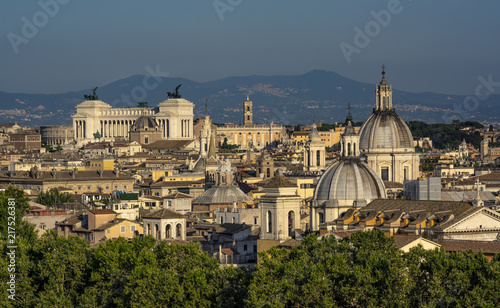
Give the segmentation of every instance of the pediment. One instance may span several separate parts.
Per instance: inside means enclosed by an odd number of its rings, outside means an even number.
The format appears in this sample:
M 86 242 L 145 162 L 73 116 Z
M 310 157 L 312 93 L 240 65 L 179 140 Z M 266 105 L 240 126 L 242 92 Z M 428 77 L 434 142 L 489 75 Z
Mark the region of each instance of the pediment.
M 485 208 L 484 208 L 468 216 L 463 218 L 447 228 L 444 229 L 445 232 L 468 231 L 477 231 L 496 230 L 500 230 L 500 214 Z

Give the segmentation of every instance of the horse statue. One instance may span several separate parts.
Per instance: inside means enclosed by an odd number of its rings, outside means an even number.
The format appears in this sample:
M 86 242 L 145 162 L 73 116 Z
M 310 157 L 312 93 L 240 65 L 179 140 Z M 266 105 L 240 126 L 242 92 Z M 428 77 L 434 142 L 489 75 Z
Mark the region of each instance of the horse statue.
M 176 86 L 175 91 L 176 92 L 167 92 L 167 97 L 170 98 L 181 98 L 181 94 L 179 92 L 179 88 L 183 85 L 181 84 L 180 84 Z
M 91 95 L 84 94 L 84 98 L 88 100 L 96 100 L 98 99 L 98 95 L 96 93 L 96 89 L 97 91 L 98 87 L 94 87 L 96 88 L 93 88 L 93 94 Z

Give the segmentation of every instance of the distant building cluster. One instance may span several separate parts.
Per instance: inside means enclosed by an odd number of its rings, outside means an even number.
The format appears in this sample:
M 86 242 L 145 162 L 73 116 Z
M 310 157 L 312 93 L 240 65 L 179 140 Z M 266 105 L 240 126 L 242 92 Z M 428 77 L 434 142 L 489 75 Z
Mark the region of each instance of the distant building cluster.
M 54 228 L 60 236 L 79 236 L 94 245 L 121 237 L 153 236 L 156 240 L 180 243 L 195 242 L 222 265 L 255 266 L 259 252 L 275 247 L 286 249 L 297 246 L 308 233 L 341 238 L 360 230 L 379 230 L 395 238 L 399 248 L 406 251 L 419 244 L 428 250 L 441 246 L 458 250 L 500 239 L 500 171 L 497 167 L 500 154 L 500 133 L 494 129 L 466 129 L 464 133 L 483 138 L 480 144 L 467 138 L 455 149 L 435 149 L 431 136 L 414 138 L 407 123 L 394 110 L 392 91 L 383 71 L 381 80 L 377 87 L 373 112 L 360 126 L 355 126 L 350 108 L 345 122 L 327 126 L 319 121 L 308 125 L 287 126 L 273 123 L 259 124 L 253 113 L 255 105 L 248 96 L 242 103 L 242 124 L 215 124 L 208 113 L 200 118 L 194 118 L 192 102 L 180 97 L 178 90 L 156 106 L 150 107 L 144 102 L 133 108 L 115 108 L 93 95 L 77 105 L 72 126 L 47 125 L 36 128 L 26 128 L 16 124 L 0 124 L 0 190 L 13 185 L 23 190 L 31 200 L 31 209 L 25 219 L 35 224 L 41 233 Z M 44 198 L 43 194 L 70 195 L 74 198 L 56 207 Z

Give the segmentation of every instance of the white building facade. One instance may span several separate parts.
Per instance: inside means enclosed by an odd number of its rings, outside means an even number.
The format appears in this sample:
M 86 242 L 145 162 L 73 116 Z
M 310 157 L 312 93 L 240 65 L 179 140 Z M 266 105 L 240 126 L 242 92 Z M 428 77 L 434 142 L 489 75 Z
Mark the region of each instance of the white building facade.
M 158 104 L 157 108 L 146 107 L 124 108 L 112 108 L 112 106 L 100 100 L 88 100 L 83 102 L 76 106 L 77 112 L 72 116 L 73 120 L 74 138 L 77 146 L 82 146 L 88 143 L 96 140 L 95 135 L 97 132 L 101 137 L 101 141 L 113 141 L 116 139 L 128 139 L 131 127 L 138 118 L 145 115 L 153 116 L 160 127 L 161 127 L 163 139 L 168 140 L 193 140 L 193 112 L 194 104 L 182 98 L 170 98 Z

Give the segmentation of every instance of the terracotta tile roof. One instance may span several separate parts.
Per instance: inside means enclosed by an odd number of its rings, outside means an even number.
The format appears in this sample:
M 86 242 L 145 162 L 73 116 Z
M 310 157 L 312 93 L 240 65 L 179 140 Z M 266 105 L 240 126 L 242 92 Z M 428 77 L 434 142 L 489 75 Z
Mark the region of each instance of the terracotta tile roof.
M 221 251 L 222 254 L 227 255 L 237 255 L 239 254 L 235 249 L 231 248 L 222 248 Z
M 239 224 L 225 223 L 221 225 L 215 225 L 214 224 L 216 233 L 223 234 L 228 234 L 232 235 L 240 232 L 247 229 L 251 228 L 251 227 L 245 224 Z
M 95 215 L 108 214 L 115 214 L 117 213 L 112 210 L 108 209 L 97 209 L 93 210 L 88 210 Z
M 127 219 L 113 219 L 115 220 L 106 223 L 92 230 L 93 231 L 103 231 L 108 229 L 125 221 L 127 221 Z M 136 223 L 138 223 L 137 221 Z
M 141 217 L 152 219 L 150 218 L 157 219 L 179 219 L 186 218 L 186 216 L 175 212 L 168 209 L 161 209 L 144 215 Z
M 411 243 L 420 239 L 422 237 L 419 235 L 393 235 L 394 241 L 395 239 L 395 244 L 398 249 L 400 249 Z
M 204 184 L 205 182 L 205 180 L 203 178 L 202 180 L 192 181 L 163 181 L 155 183 L 150 185 L 150 187 L 188 187 L 192 185 L 200 184 Z
M 267 183 L 262 187 L 266 188 L 270 188 L 289 187 L 297 187 L 297 185 L 288 180 L 285 176 L 277 176 L 273 178 Z
M 179 192 L 171 194 L 170 194 L 162 198 L 167 199 L 184 199 L 188 198 L 192 199 L 193 197 L 189 195 Z
M 386 188 L 402 188 L 405 186 L 402 183 L 390 181 L 383 181 Z
M 134 178 L 119 172 L 118 177 L 113 170 L 106 170 L 102 171 L 102 177 L 100 174 L 101 171 L 78 171 L 74 174 L 74 170 L 63 170 L 61 171 L 56 171 L 54 175 L 51 171 L 38 171 L 38 175 L 36 179 L 32 178 L 30 171 L 0 171 L 0 180 L 38 181 L 39 182 L 49 181 L 56 182 L 63 180 L 71 181 L 75 181 L 104 180 L 134 180 Z
M 441 245 L 445 250 L 450 252 L 459 251 L 466 251 L 471 250 L 475 252 L 481 251 L 488 254 L 496 254 L 500 253 L 500 242 L 496 241 L 491 242 L 481 241 L 470 241 L 448 240 L 441 241 L 436 242 Z
M 291 248 L 300 246 L 301 241 L 294 239 L 289 239 L 284 242 L 278 245 L 277 248 Z
M 478 179 L 481 181 L 500 181 L 500 171 L 495 171 L 488 174 L 480 175 L 481 176 L 472 177 L 472 179 L 480 178 Z
M 159 140 L 151 144 L 143 146 L 148 149 L 160 149 L 164 150 L 171 149 L 178 149 L 183 148 L 187 145 L 194 141 L 191 140 Z

